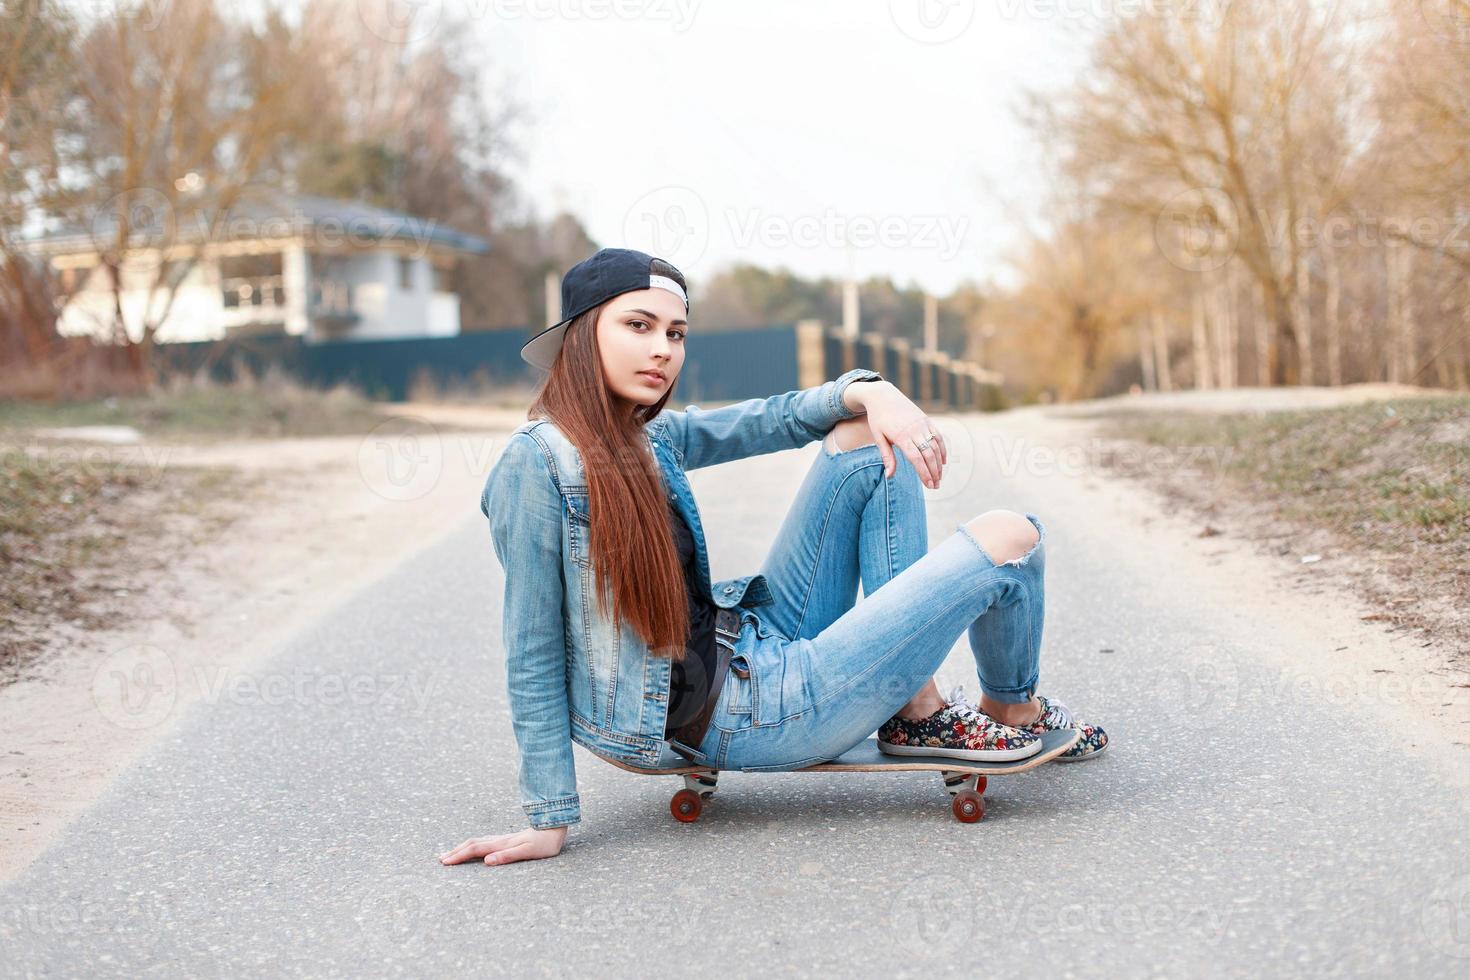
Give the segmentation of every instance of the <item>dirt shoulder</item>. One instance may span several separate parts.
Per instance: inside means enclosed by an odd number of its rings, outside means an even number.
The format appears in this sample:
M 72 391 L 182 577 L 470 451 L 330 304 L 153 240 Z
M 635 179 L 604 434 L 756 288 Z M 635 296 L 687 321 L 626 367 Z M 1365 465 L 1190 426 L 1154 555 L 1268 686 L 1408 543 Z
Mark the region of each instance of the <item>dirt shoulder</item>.
M 1115 473 L 1148 484 L 1170 503 L 1200 517 L 1202 537 L 1233 534 L 1254 542 L 1265 553 L 1302 566 L 1316 579 L 1349 589 L 1371 607 L 1361 618 L 1457 653 L 1470 669 L 1470 472 L 1470 397 L 1445 393 L 1396 391 L 1386 386 L 1365 386 L 1366 390 L 1341 392 L 1338 404 L 1322 403 L 1320 390 L 1309 390 L 1295 409 L 1279 392 L 1246 408 L 1217 396 L 1208 412 L 1174 395 L 1169 405 L 1092 413 L 1099 437 L 1117 440 L 1104 459 Z
M 1268 670 L 1261 677 L 1342 706 L 1344 710 L 1371 712 L 1394 730 L 1423 734 L 1410 743 L 1453 784 L 1470 787 L 1470 657 L 1444 630 L 1433 634 L 1399 623 L 1358 586 L 1358 572 L 1373 561 L 1343 552 L 1326 551 L 1306 530 L 1232 498 L 1243 496 L 1219 475 L 1218 457 L 1109 436 L 1110 418 L 1098 417 L 1097 403 L 1057 407 L 1029 407 L 985 418 L 981 431 L 998 433 L 985 447 L 1007 454 L 1001 465 L 1045 475 L 1045 506 L 1081 513 L 1114 530 L 1118 541 L 1166 557 L 1171 587 L 1227 601 Z M 1170 491 L 1174 484 L 1213 487 L 1213 498 L 1224 498 L 1217 508 L 1209 511 Z M 1251 696 L 1244 680 L 1235 697 Z
M 218 679 L 244 675 L 288 637 L 360 588 L 477 515 L 478 493 L 516 413 L 489 411 L 476 428 L 418 415 L 412 406 L 389 406 L 369 433 L 302 438 L 196 439 L 179 434 L 124 443 L 50 439 L 14 428 L 0 440 L 8 474 L 39 468 L 65 485 L 76 472 L 89 481 L 72 491 L 80 506 L 40 537 L 44 548 L 22 550 L 13 564 L 75 574 L 66 589 L 32 609 L 7 610 L 35 646 L 12 665 L 0 699 L 0 879 L 15 875 L 138 754 L 169 732 L 192 702 L 218 694 Z M 76 547 L 65 539 L 69 522 L 102 528 L 105 548 Z

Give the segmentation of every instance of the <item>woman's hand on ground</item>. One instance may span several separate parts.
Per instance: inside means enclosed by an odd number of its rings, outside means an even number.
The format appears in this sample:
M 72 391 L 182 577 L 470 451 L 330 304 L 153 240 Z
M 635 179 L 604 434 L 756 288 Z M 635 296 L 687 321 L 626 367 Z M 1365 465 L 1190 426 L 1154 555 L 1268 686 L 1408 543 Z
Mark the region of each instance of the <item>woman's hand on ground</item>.
M 470 838 L 457 847 L 439 856 L 442 864 L 450 865 L 481 858 L 485 864 L 496 865 L 556 856 L 561 850 L 567 834 L 566 826 L 543 830 L 528 829 L 514 833 L 482 838 Z
M 885 477 L 891 477 L 897 468 L 892 446 L 898 446 L 911 462 L 926 486 L 937 490 L 947 458 L 947 446 L 929 416 L 889 381 L 850 384 L 849 389 L 862 386 L 860 398 L 867 422 L 885 464 Z M 932 435 L 934 439 L 921 451 L 916 445 Z

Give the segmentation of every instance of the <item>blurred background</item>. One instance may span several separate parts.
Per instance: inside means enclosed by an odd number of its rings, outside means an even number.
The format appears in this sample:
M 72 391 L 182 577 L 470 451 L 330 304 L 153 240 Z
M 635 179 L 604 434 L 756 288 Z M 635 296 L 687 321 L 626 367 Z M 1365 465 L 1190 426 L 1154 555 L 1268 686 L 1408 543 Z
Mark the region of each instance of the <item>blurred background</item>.
M 405 398 L 410 386 L 488 390 L 535 383 L 515 351 L 524 337 L 557 318 L 556 277 L 600 246 L 638 247 L 673 260 L 690 277 L 699 340 L 677 396 L 720 399 L 771 393 L 856 364 L 886 369 L 917 397 L 957 408 L 1078 399 L 1123 392 L 1383 382 L 1465 389 L 1470 358 L 1470 7 L 1462 0 L 1165 0 L 1046 2 L 715 3 L 698 0 L 378 0 L 265 3 L 4 0 L 1 6 L 0 393 L 49 400 L 146 391 L 168 373 L 276 365 L 313 384 L 352 381 L 371 397 Z M 767 366 L 753 375 L 711 369 L 742 349 Z

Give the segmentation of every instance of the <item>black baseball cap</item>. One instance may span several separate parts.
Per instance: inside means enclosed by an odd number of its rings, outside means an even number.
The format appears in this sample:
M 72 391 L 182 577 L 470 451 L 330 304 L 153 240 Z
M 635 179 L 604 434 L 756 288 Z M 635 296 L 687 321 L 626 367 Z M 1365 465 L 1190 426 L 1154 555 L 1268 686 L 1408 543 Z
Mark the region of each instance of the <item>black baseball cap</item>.
M 654 262 L 662 262 L 667 269 L 675 268 L 671 264 L 640 251 L 620 248 L 604 248 L 575 265 L 563 276 L 561 287 L 561 320 L 527 341 L 520 350 L 522 360 L 549 372 L 561 347 L 566 327 L 579 315 L 622 293 L 658 287 L 676 293 L 684 302 L 686 314 L 689 308 L 687 293 L 677 280 L 654 270 Z

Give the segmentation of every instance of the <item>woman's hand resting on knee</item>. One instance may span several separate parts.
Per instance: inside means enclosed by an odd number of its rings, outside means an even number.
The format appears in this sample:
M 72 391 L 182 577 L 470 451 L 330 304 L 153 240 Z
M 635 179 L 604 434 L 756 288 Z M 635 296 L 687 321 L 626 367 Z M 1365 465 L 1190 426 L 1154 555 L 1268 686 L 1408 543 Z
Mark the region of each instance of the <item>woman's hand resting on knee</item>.
M 947 460 L 947 446 L 929 416 L 889 381 L 872 381 L 851 383 L 844 392 L 844 403 L 864 412 L 868 427 L 885 463 L 884 477 L 891 477 L 896 470 L 896 461 L 891 447 L 897 446 L 911 462 L 924 484 L 932 489 L 937 489 Z
M 475 859 L 483 859 L 485 864 L 494 865 L 506 864 L 524 860 L 553 857 L 560 853 L 567 834 L 567 827 L 558 827 L 544 830 L 528 829 L 509 834 L 479 838 L 470 838 L 454 849 L 439 856 L 442 863 L 448 865 L 456 864 Z

